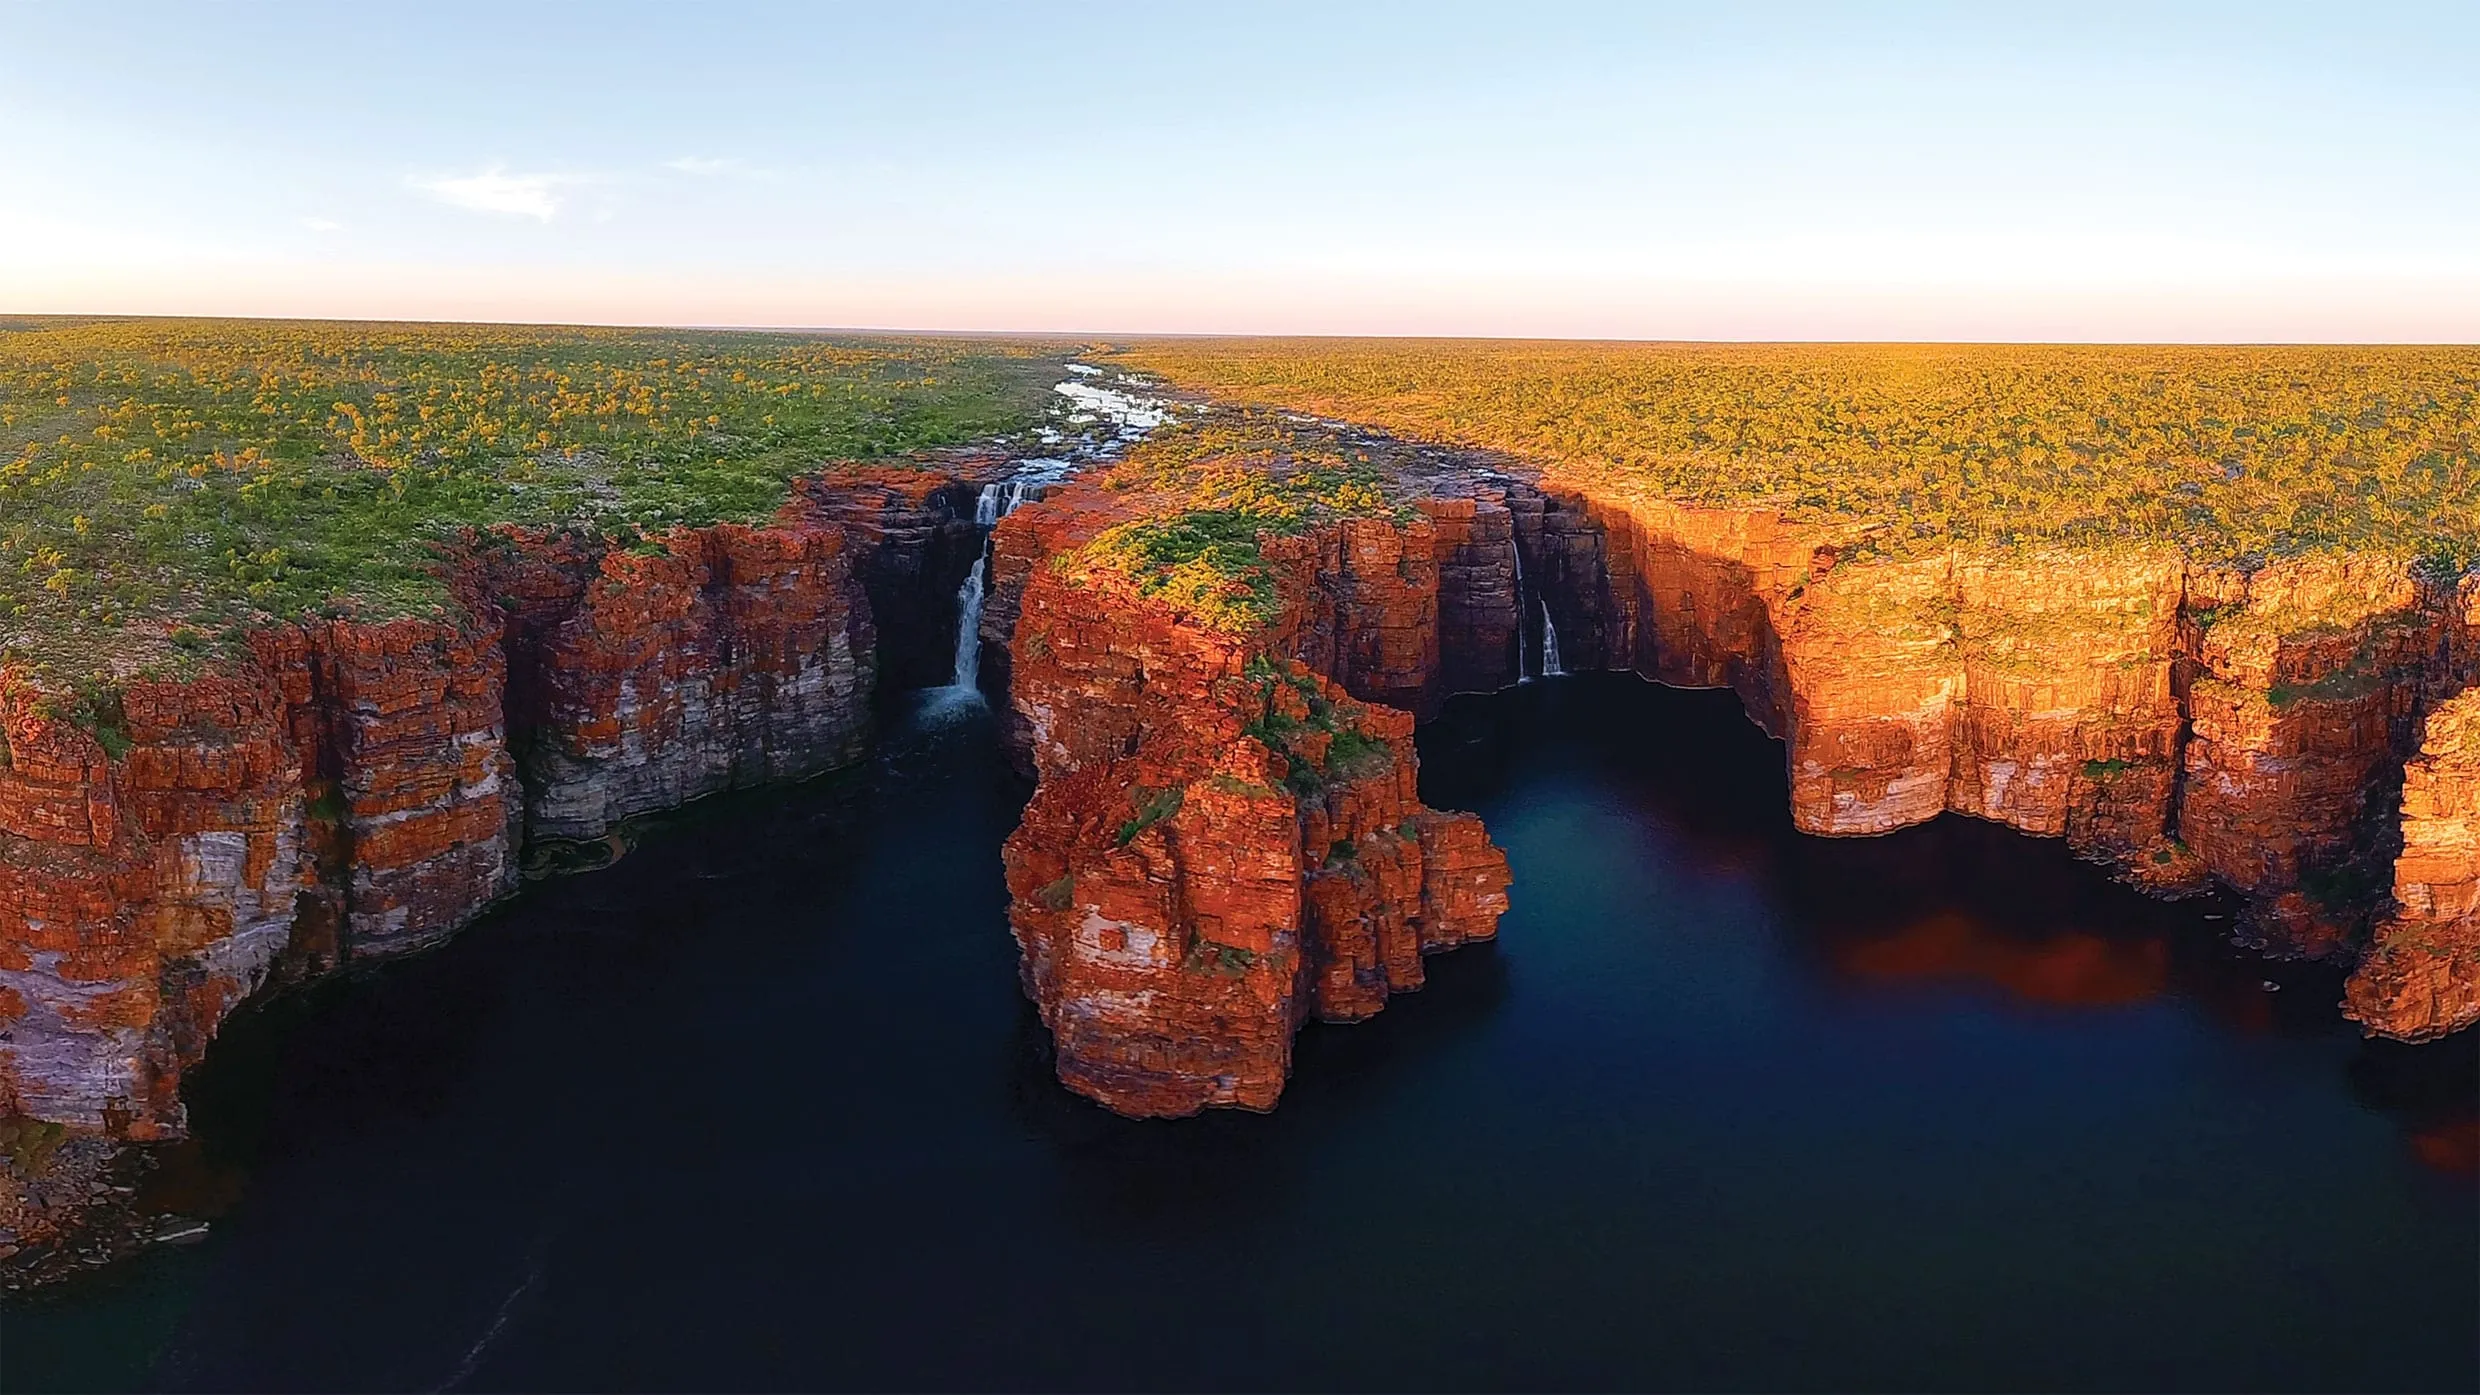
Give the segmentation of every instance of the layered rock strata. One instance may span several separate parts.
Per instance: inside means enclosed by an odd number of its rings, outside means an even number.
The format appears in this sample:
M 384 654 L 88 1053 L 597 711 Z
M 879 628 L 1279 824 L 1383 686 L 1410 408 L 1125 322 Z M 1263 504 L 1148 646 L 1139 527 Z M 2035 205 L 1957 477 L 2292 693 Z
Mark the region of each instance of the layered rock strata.
M 1815 834 L 1875 834 L 1955 811 L 2067 841 L 2145 885 L 2176 892 L 2216 881 L 2248 897 L 2254 931 L 2268 947 L 2295 954 L 2351 953 L 2362 941 L 2396 842 L 2427 837 L 2402 782 L 2426 712 L 2470 681 L 2466 634 L 2472 593 L 2422 581 L 2410 558 L 2325 555 L 2275 561 L 2248 571 L 2200 566 L 2167 549 L 1948 548 L 1897 560 L 1868 554 L 1869 529 L 1799 526 L 1766 509 L 1700 509 L 1556 475 L 1511 493 L 1518 533 L 1571 667 L 1630 668 L 1667 684 L 1735 688 L 1753 719 L 1786 743 L 1794 823 Z M 2449 761 L 2420 778 L 2423 810 L 2464 787 Z M 2361 1016 L 2377 1032 L 2405 1035 L 2373 1006 Z
M 539 675 L 522 730 L 526 825 L 534 837 L 592 838 L 628 818 L 724 790 L 805 775 L 858 760 L 865 746 L 876 665 L 876 632 L 870 606 L 854 592 L 844 532 L 813 517 L 792 517 L 764 529 L 723 526 L 676 535 L 658 553 L 605 552 L 561 617 L 529 638 Z
M 2461 585 L 2461 625 L 2450 631 L 2440 665 L 2445 674 L 2438 699 L 2422 717 L 2419 753 L 2406 767 L 2400 804 L 2399 853 L 2392 866 L 2391 907 L 2377 925 L 2347 987 L 2345 1011 L 2375 1033 L 2407 1040 L 2428 1040 L 2480 1023 L 2480 575 Z
M 890 691 L 940 686 L 953 679 L 959 588 L 984 548 L 986 532 L 975 520 L 975 500 L 981 486 L 1008 467 L 1005 458 L 989 455 L 958 455 L 941 460 L 936 470 L 889 466 L 845 465 L 795 483 L 800 506 L 839 529 L 848 540 L 878 633 L 878 663 Z
M 1438 530 L 1426 515 L 1405 523 L 1356 518 L 1264 544 L 1281 599 L 1274 622 L 1246 636 L 1207 630 L 1119 577 L 1079 575 L 1045 564 L 1130 513 L 1127 500 L 1079 482 L 1002 523 L 995 548 L 1015 619 L 1011 692 L 1015 738 L 1040 784 L 1004 854 L 1024 985 L 1051 1031 L 1062 1082 L 1124 1114 L 1179 1115 L 1214 1106 L 1271 1109 L 1288 1078 L 1294 1032 L 1308 1017 L 1356 1021 L 1423 981 L 1422 955 L 1491 936 L 1507 901 L 1507 863 L 1471 815 L 1432 812 L 1417 800 L 1411 714 L 1378 701 L 1429 702 L 1440 675 Z
M 2480 689 L 2473 689 L 2428 715 L 2421 754 L 2408 765 L 2402 796 L 2402 851 L 2393 868 L 2393 909 L 2374 929 L 2369 948 L 2347 985 L 2346 1012 L 2375 1032 L 2405 1040 L 2427 1040 L 2480 1022 Z
M 576 535 L 476 534 L 443 559 L 455 598 L 439 616 L 372 623 L 345 619 L 264 626 L 240 654 L 190 678 L 130 680 L 107 700 L 48 690 L 24 672 L 0 673 L 0 1115 L 145 1142 L 182 1133 L 179 1082 L 230 1010 L 273 978 L 297 978 L 437 944 L 517 886 L 520 849 L 531 839 L 600 837 L 623 819 L 727 789 L 814 773 L 856 760 L 867 738 L 878 634 L 855 555 L 901 551 L 924 501 L 957 480 L 922 470 L 925 483 L 846 500 L 839 516 L 799 497 L 769 526 L 680 529 L 626 549 Z

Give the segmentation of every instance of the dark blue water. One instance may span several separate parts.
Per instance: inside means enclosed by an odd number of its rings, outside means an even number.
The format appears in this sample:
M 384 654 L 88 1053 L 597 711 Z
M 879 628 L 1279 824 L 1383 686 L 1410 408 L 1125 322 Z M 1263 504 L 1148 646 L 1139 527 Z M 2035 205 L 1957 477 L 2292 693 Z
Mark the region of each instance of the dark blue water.
M 1058 1090 L 1015 982 L 996 852 L 1021 800 L 979 715 L 913 726 L 866 777 L 705 805 L 604 873 L 543 883 L 439 954 L 285 1000 L 237 1019 L 195 1083 L 195 1154 L 164 1175 L 185 1207 L 222 1206 L 213 1239 L 9 1307 L 0 1374 L 10 1388 L 1486 1387 L 2467 1389 L 2480 1385 L 2480 1204 L 2466 1153 L 2480 1089 L 2470 1040 L 2413 1048 L 2364 1043 L 2335 1013 L 2329 972 L 2272 968 L 2221 946 L 2220 907 L 2147 902 L 2046 844 L 1955 819 L 1879 840 L 1808 840 L 1788 830 L 1778 752 L 1724 698 L 1590 676 L 1459 702 L 1422 736 L 1427 797 L 1484 813 L 1519 877 L 1501 943 L 1431 960 L 1431 986 L 1362 1026 L 1309 1029 L 1282 1109 L 1164 1124 L 1121 1121 Z

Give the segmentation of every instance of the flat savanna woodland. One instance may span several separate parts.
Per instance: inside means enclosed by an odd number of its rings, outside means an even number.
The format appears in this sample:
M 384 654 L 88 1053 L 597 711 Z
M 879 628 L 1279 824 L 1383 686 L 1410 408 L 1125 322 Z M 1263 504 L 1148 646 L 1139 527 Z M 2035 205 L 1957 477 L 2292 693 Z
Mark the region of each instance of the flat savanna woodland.
M 1861 552 L 1901 555 L 1954 544 L 2172 545 L 2205 562 L 2242 564 L 2329 548 L 2401 555 L 2453 573 L 2480 561 L 2480 348 L 1599 344 L 1504 341 L 1306 340 L 1156 340 L 1129 344 L 1120 361 L 1218 398 L 1367 423 L 1407 437 L 1503 451 L 1580 481 L 1697 504 L 1777 509 L 1788 520 L 1865 529 Z
M 626 545 L 652 547 L 665 528 L 768 518 L 797 476 L 838 460 L 896 459 L 924 449 L 1026 435 L 1041 425 L 1072 344 L 426 324 L 34 318 L 0 320 L 0 657 L 74 684 L 188 663 L 255 623 L 323 611 L 381 618 L 433 610 L 447 596 L 434 546 L 461 529 L 498 523 L 591 529 Z

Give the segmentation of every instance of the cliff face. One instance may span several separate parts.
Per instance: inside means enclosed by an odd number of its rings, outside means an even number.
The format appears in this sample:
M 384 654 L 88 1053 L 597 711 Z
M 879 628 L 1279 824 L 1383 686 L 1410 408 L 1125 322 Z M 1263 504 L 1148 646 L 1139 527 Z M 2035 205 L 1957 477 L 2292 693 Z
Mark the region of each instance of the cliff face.
M 1570 666 L 1632 667 L 1665 683 L 1736 688 L 1754 718 L 1787 743 L 1795 824 L 1822 835 L 1880 833 L 1952 810 L 2068 841 L 2142 883 L 2175 890 L 2212 878 L 2250 897 L 2258 934 L 2287 952 L 2331 953 L 2356 939 L 2369 897 L 2352 895 L 2354 880 L 2389 857 L 2394 792 L 2465 603 L 2417 582 L 2408 558 L 2304 557 L 2244 573 L 2196 567 L 2167 552 L 2044 549 L 1847 561 L 1858 536 L 1790 525 L 1768 511 L 1692 508 L 1553 480 L 1539 500 L 1517 499 L 1518 529 L 1536 563 Z
M 1569 502 L 1541 526 L 1551 602 L 1570 666 L 1633 667 L 1664 683 L 1735 688 L 1755 720 L 1788 743 L 1794 823 L 1816 834 L 1870 834 L 1905 826 L 1953 809 L 2112 854 L 2148 853 L 2165 840 L 2181 725 L 2170 672 L 2177 654 L 2183 571 L 2176 558 L 2148 554 L 2108 560 L 2063 555 L 1989 559 L 1947 554 L 1899 562 L 1843 562 L 1848 541 L 1788 525 L 1772 513 L 1695 509 L 1656 500 Z
M 2419 754 L 2406 768 L 2400 807 L 2401 850 L 2393 865 L 2391 910 L 2375 927 L 2368 950 L 2348 983 L 2345 1011 L 2375 1033 L 2406 1040 L 2428 1040 L 2480 1023 L 2480 685 L 2480 596 L 2480 576 L 2465 580 L 2459 598 L 2462 623 L 2449 631 L 2442 661 L 2441 697 L 2424 716 Z
M 634 552 L 572 535 L 482 533 L 445 558 L 457 602 L 442 618 L 270 625 L 252 635 L 246 652 L 193 679 L 132 681 L 103 709 L 11 671 L 0 680 L 0 1114 L 143 1141 L 181 1134 L 180 1079 L 233 1008 L 273 978 L 299 978 L 440 943 L 513 888 L 526 839 L 598 837 L 620 820 L 726 789 L 814 773 L 856 760 L 866 741 L 879 638 L 855 554 L 922 571 L 938 527 L 910 528 L 954 477 L 892 470 L 831 512 L 799 498 L 770 526 L 679 529 Z
M 1420 505 L 1431 522 L 1439 580 L 1438 623 L 1438 669 L 1431 694 L 1489 691 L 1516 683 L 1522 675 L 1525 606 L 1518 579 L 1514 516 L 1503 490 L 1484 486 L 1469 497 L 1437 497 Z
M 2394 867 L 2394 910 L 2375 929 L 2369 950 L 2349 981 L 2345 1011 L 2375 1032 L 2405 1040 L 2426 1040 L 2480 1022 L 2480 688 L 2439 707 L 2427 718 L 2421 755 L 2408 765 L 2402 798 L 2403 850 Z
M 933 470 L 845 464 L 797 483 L 800 506 L 844 534 L 878 634 L 878 666 L 890 690 L 943 686 L 952 679 L 959 589 L 985 544 L 985 533 L 975 520 L 975 497 L 1008 463 L 997 456 L 957 455 Z
M 1126 515 L 1124 502 L 1096 485 L 1072 484 L 1000 525 L 998 546 L 1015 613 L 1011 694 L 1017 740 L 1041 783 L 1004 855 L 1025 986 L 1052 1031 L 1061 1081 L 1125 1114 L 1178 1116 L 1211 1106 L 1273 1107 L 1288 1074 L 1293 1033 L 1308 1016 L 1355 1021 L 1422 982 L 1421 955 L 1491 935 L 1506 904 L 1506 863 L 1472 816 L 1429 811 L 1417 801 L 1411 715 L 1364 699 L 1365 694 L 1429 701 L 1439 668 L 1437 530 L 1426 517 L 1402 525 L 1357 518 L 1266 545 L 1281 596 L 1280 617 L 1262 633 L 1240 638 L 1201 628 L 1114 577 L 1077 577 L 1040 564 Z
M 852 762 L 864 749 L 877 660 L 872 610 L 854 590 L 843 531 L 811 517 L 793 517 L 765 530 L 726 526 L 675 535 L 660 555 L 604 552 L 568 609 L 526 644 L 541 674 L 522 734 L 526 823 L 532 836 L 590 839 L 621 821 L 727 789 L 802 776 Z
M 21 679 L 0 680 L 8 762 L 0 773 L 0 954 L 0 1112 L 153 1138 L 179 1130 L 178 1070 L 226 1011 L 261 984 L 289 939 L 307 843 L 300 761 L 283 694 L 265 671 L 249 669 L 196 682 L 134 684 L 123 694 L 123 718 L 106 739 L 127 743 L 116 762 L 96 735 L 51 711 L 45 696 Z

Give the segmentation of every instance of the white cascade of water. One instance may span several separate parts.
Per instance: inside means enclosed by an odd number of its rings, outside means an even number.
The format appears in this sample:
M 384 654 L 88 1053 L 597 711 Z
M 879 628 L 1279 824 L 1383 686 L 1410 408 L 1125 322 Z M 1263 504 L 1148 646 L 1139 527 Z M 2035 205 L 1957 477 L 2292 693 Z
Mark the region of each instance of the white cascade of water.
M 1525 594 L 1521 547 L 1511 537 L 1511 552 L 1514 562 L 1515 600 L 1519 613 L 1518 641 L 1519 655 L 1519 684 L 1530 681 L 1531 675 L 1528 661 L 1530 648 L 1525 644 L 1520 617 Z
M 978 558 L 959 592 L 960 618 L 956 641 L 952 687 L 969 690 L 977 689 L 980 651 L 979 625 L 985 590 L 986 558 Z
M 1542 677 L 1562 676 L 1564 671 L 1560 656 L 1556 631 L 1545 599 L 1541 604 L 1542 619 L 1544 632 L 1542 656 Z
M 983 545 L 958 593 L 959 613 L 951 687 L 969 693 L 977 692 L 981 645 L 979 627 L 985 597 L 990 550 L 988 532 L 984 533 Z M 1030 481 L 1019 479 L 1004 484 L 995 482 L 983 486 L 976 499 L 975 523 L 987 530 L 1025 501 Z

